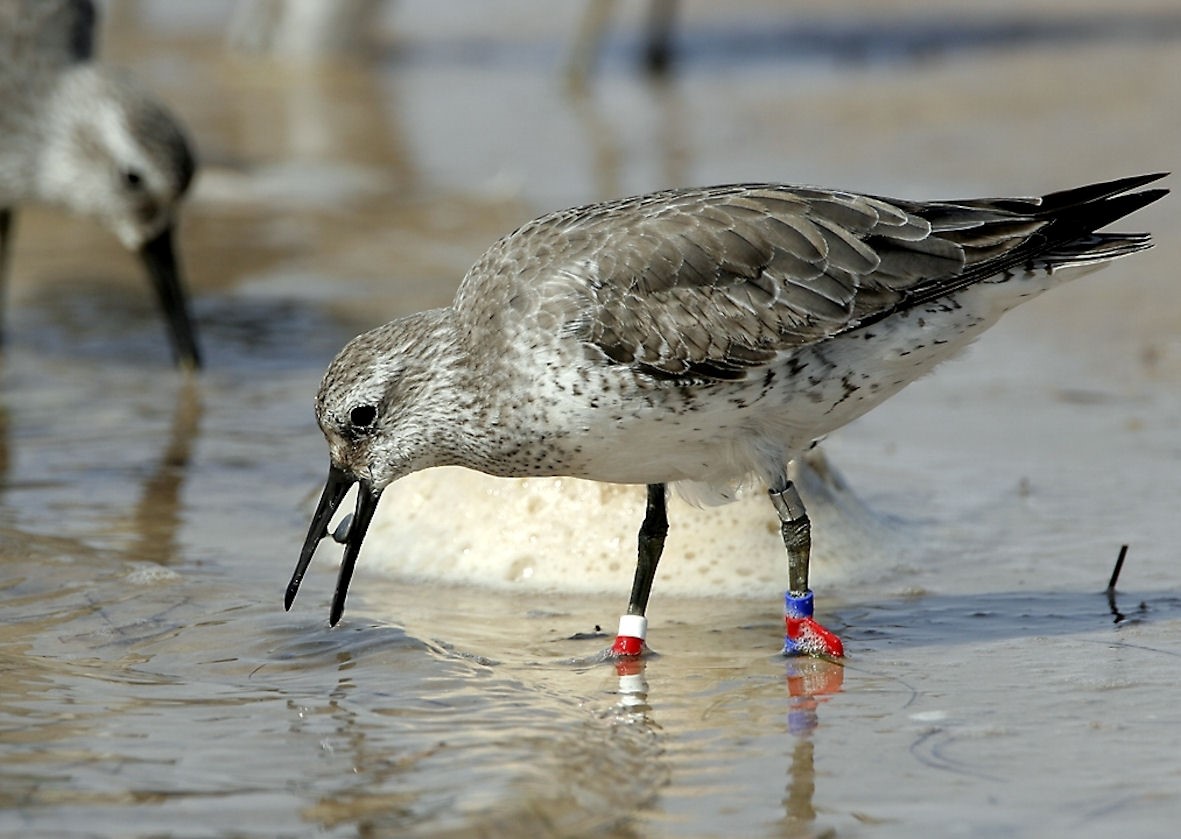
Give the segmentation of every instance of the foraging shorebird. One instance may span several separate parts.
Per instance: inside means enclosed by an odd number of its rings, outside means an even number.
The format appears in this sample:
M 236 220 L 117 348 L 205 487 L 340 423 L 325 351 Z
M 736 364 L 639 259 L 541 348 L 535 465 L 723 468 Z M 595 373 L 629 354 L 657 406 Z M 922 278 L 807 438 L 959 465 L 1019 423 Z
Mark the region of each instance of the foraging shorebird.
M 124 76 L 92 61 L 96 12 L 90 0 L 0 0 L 0 283 L 2 287 L 15 207 L 28 202 L 55 204 L 97 219 L 143 260 L 169 324 L 175 360 L 184 368 L 200 367 L 200 356 L 186 294 L 172 243 L 177 208 L 193 177 L 196 164 L 183 132 L 169 111 Z
M 780 524 L 788 562 L 784 653 L 842 655 L 841 641 L 815 620 L 809 584 L 810 522 L 787 466 L 822 437 L 861 415 L 966 346 L 1006 311 L 1067 279 L 1151 246 L 1150 235 L 1095 232 L 1163 196 L 1166 189 L 1135 190 L 1164 176 L 1146 174 L 1035 197 L 914 202 L 809 187 L 742 185 L 674 190 L 555 212 L 534 220 L 494 244 L 467 273 L 451 306 L 403 317 L 353 339 L 331 363 L 319 388 L 314 411 L 329 445 L 330 473 L 285 597 L 289 609 L 315 550 L 351 484 L 358 484 L 355 513 L 334 535 L 346 545 L 329 620 L 338 623 L 362 541 L 384 488 L 402 476 L 432 466 L 460 465 L 498 476 L 571 476 L 599 481 L 648 485 L 632 594 L 612 652 L 639 655 L 646 636 L 646 606 L 667 531 L 666 485 L 726 494 L 746 479 L 765 485 Z

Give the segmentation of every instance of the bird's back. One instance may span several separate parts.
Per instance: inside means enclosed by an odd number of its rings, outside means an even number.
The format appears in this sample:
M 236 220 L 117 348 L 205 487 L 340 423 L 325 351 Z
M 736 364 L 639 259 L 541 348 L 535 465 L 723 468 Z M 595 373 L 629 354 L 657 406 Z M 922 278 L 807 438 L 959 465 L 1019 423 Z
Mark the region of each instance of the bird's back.
M 776 470 L 816 439 L 848 423 L 960 350 L 1011 308 L 1077 273 L 1061 269 L 1094 265 L 1151 246 L 1148 235 L 1093 232 L 1162 196 L 1164 190 L 1131 191 L 1161 176 L 1139 176 L 1040 197 L 913 202 L 815 188 L 757 184 L 670 191 L 557 212 L 529 223 L 490 248 L 463 280 L 453 308 L 478 372 L 487 416 L 512 416 L 527 444 L 509 446 L 499 462 L 477 466 L 494 474 L 567 474 L 620 483 L 695 481 L 719 484 L 769 465 Z
M 1095 234 L 1095 230 L 1160 197 L 1163 189 L 1124 194 L 1161 176 L 1129 178 L 1038 197 L 914 202 L 805 187 L 757 184 L 669 191 L 553 213 L 528 224 L 494 245 L 465 277 L 455 305 L 474 320 L 541 322 L 600 351 L 606 360 L 658 379 L 738 379 L 784 352 L 817 343 L 1012 271 L 1102 262 L 1150 246 L 1146 234 Z
M 34 153 L 39 143 L 39 122 L 62 71 L 92 57 L 94 44 L 95 10 L 90 0 L 0 0 L 0 197 L 26 191 L 28 186 L 23 183 L 29 167 L 28 156 Z
M 0 77 L 30 78 L 38 73 L 49 72 L 93 57 L 96 13 L 91 0 L 0 0 Z

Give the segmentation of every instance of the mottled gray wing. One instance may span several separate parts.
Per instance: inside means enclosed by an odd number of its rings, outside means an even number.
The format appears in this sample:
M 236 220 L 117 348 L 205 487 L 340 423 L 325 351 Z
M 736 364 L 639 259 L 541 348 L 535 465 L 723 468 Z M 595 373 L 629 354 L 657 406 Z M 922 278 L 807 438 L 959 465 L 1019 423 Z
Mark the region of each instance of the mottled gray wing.
M 95 8 L 91 0 L 0 0 L 0 75 L 28 80 L 47 71 L 90 59 L 94 50 Z
M 781 352 L 813 343 L 1038 259 L 1056 263 L 1111 257 L 1114 250 L 1145 247 L 1146 238 L 1078 239 L 1154 198 L 1149 192 L 1102 200 L 1155 178 L 1145 176 L 1029 199 L 988 199 L 919 203 L 804 187 L 745 185 L 671 191 L 563 211 L 531 222 L 493 247 L 469 274 L 459 294 L 472 302 L 487 292 L 476 287 L 510 275 L 516 279 L 510 305 L 552 321 L 555 310 L 564 313 L 559 327 L 612 361 L 662 379 L 738 379 Z
M 1004 229 L 983 241 L 945 235 L 1003 220 L 990 210 L 945 211 L 934 224 L 911 208 L 874 197 L 796 187 L 747 185 L 666 193 L 555 215 L 544 223 L 560 233 L 574 256 L 566 270 L 584 272 L 589 298 L 579 317 L 568 326 L 576 336 L 609 358 L 660 378 L 740 378 L 778 354 L 842 332 L 871 314 L 898 306 L 913 289 L 960 274 L 971 258 L 967 249 L 1003 247 L 1013 236 L 1026 237 L 1041 225 L 1003 213 Z

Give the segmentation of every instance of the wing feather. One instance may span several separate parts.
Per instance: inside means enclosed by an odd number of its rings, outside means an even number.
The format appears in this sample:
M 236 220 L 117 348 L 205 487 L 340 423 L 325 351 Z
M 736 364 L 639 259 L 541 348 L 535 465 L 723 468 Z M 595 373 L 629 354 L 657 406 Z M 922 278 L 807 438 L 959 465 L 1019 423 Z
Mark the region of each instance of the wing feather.
M 744 185 L 670 191 L 562 211 L 531 222 L 493 246 L 465 277 L 455 304 L 462 310 L 478 309 L 482 299 L 498 299 L 480 288 L 513 274 L 516 286 L 536 290 L 536 306 L 549 305 L 544 295 L 563 294 L 564 332 L 604 358 L 658 379 L 737 379 L 782 353 L 854 329 L 912 305 L 951 294 L 967 285 L 1022 264 L 1083 263 L 1149 246 L 1143 235 L 1090 234 L 1094 230 L 1161 196 L 1160 189 L 1120 195 L 1155 178 L 1141 176 L 1030 199 L 990 199 L 921 203 L 804 187 Z M 548 259 L 528 259 L 526 254 L 542 252 Z

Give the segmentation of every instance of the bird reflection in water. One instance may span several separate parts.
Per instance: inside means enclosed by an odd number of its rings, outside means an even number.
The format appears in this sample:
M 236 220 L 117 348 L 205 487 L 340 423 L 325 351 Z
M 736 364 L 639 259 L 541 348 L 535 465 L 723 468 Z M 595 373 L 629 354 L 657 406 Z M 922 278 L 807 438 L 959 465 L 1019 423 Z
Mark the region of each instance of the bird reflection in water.
M 819 708 L 842 689 L 845 669 L 843 665 L 826 659 L 798 657 L 786 660 L 786 682 L 789 699 L 787 719 L 787 731 L 796 738 L 791 754 L 787 785 L 784 800 L 784 835 L 807 835 L 806 830 L 815 821 L 816 813 L 813 803 L 815 787 L 814 746 L 812 735 L 820 723 Z

